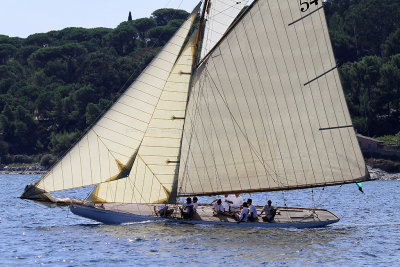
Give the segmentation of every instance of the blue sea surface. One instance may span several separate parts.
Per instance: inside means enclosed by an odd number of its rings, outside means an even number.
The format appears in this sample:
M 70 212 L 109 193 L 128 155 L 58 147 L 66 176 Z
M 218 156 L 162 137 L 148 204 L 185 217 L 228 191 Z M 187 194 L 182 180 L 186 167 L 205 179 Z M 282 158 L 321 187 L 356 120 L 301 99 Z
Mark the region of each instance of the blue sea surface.
M 0 266 L 30 266 L 34 265 L 57 266 L 162 266 L 224 266 L 233 264 L 240 266 L 399 266 L 400 258 L 400 180 L 381 180 L 363 183 L 364 195 L 360 192 L 355 184 L 331 187 L 320 189 L 243 195 L 244 199 L 251 197 L 256 204 L 264 205 L 267 199 L 271 199 L 275 205 L 280 205 L 327 208 L 339 216 L 341 221 L 331 226 L 317 229 L 269 229 L 200 225 L 179 224 L 168 222 L 148 222 L 114 226 L 105 225 L 72 215 L 68 208 L 52 208 L 19 198 L 26 184 L 36 181 L 40 177 L 36 175 L 0 175 L 0 186 L 3 190 L 0 196 Z M 212 198 L 199 198 L 203 202 L 210 202 Z

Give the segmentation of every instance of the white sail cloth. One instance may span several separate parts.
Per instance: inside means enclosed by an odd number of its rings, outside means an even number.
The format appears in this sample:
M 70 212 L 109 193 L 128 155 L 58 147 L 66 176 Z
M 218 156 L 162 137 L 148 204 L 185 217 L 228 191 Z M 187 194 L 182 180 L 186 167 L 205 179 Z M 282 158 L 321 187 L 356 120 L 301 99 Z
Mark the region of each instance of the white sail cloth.
M 266 1 L 255 1 L 245 14 L 228 33 L 197 70 L 194 76 L 185 124 L 179 175 L 179 195 L 212 195 L 230 192 L 255 192 L 313 187 L 346 183 L 363 179 L 367 174 L 362 155 L 354 132 L 337 71 L 321 1 L 314 1 L 308 4 L 307 9 L 297 1 L 289 0 L 270 0 Z
M 184 119 L 188 95 L 189 85 L 193 63 L 195 50 L 195 35 L 192 36 L 173 68 L 169 76 L 150 121 L 149 125 L 139 149 L 138 153 L 128 178 L 102 183 L 97 186 L 90 196 L 88 200 L 98 202 L 139 203 L 161 203 L 164 201 L 168 201 L 173 187 L 177 182 L 177 174 L 179 166 L 179 157 Z
M 197 7 L 187 20 L 136 80 L 124 93 L 118 100 L 63 158 L 38 181 L 35 185 L 39 188 L 49 192 L 97 184 L 117 177 L 123 167 L 128 164 L 132 164 L 135 155 L 146 132 L 167 80 L 174 65 L 198 11 Z
M 212 0 L 209 4 L 204 32 L 203 43 L 202 41 L 201 58 L 202 58 L 210 51 L 221 38 L 231 24 L 245 6 L 249 0 Z

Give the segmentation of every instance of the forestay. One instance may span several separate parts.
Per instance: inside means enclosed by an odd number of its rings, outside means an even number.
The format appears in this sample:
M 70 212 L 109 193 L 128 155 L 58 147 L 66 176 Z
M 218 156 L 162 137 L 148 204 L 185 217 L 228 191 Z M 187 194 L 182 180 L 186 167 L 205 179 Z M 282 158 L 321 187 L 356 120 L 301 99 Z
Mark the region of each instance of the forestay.
M 248 0 L 213 0 L 209 2 L 209 6 L 207 14 L 207 20 L 205 25 L 203 41 L 202 43 L 201 58 L 203 58 L 214 46 L 221 38 L 231 24 L 245 6 Z
M 337 71 L 321 1 L 268 0 L 264 1 L 255 1 L 243 16 L 228 32 L 195 73 L 185 123 L 179 175 L 179 195 L 211 195 L 233 192 L 255 192 L 313 187 L 347 183 L 366 179 L 367 173 L 352 125 Z
M 179 157 L 182 133 L 188 94 L 189 85 L 193 63 L 195 50 L 195 35 L 192 36 L 173 68 L 170 74 L 150 121 L 149 125 L 139 149 L 138 154 L 128 178 L 104 183 L 98 185 L 88 199 L 95 202 L 141 203 L 158 203 L 169 200 L 172 191 L 175 191 L 174 196 L 176 195 L 177 174 L 179 166 Z
M 36 183 L 37 187 L 48 192 L 73 188 L 96 184 L 121 177 L 121 172 L 129 173 L 141 142 L 147 130 L 155 109 L 178 56 L 198 11 L 198 6 L 187 20 L 136 80 L 124 93 L 118 100 L 63 158 Z

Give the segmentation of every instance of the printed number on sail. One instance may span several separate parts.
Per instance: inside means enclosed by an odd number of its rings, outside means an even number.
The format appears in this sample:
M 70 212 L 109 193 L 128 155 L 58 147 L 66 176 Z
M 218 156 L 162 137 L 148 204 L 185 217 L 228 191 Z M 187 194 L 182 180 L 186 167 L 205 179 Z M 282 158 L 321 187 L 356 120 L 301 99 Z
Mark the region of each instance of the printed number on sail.
M 307 0 L 309 1 L 300 0 L 300 4 L 301 10 L 302 12 L 306 12 L 310 7 L 310 5 L 311 5 L 315 4 L 314 5 L 318 6 L 319 0 Z

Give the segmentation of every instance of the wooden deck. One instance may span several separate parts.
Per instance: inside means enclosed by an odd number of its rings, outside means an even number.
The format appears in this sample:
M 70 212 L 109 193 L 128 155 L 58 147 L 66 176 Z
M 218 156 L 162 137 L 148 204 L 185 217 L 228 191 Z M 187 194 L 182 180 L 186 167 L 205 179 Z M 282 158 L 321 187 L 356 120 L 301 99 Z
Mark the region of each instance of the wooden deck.
M 316 222 L 338 220 L 339 218 L 328 210 L 320 209 L 313 209 L 289 207 L 277 207 L 277 213 L 274 222 L 277 223 L 297 223 Z M 96 208 L 100 208 L 106 210 L 138 215 L 149 217 L 159 217 L 154 211 L 154 205 L 138 204 L 128 204 L 107 203 L 103 204 L 96 204 Z M 192 220 L 195 221 L 214 222 L 216 223 L 221 222 L 227 223 L 231 222 L 232 223 L 236 222 L 232 214 L 217 216 L 213 214 L 212 206 L 207 204 L 199 204 L 197 212 Z M 174 213 L 170 218 L 180 220 L 182 219 L 177 205 L 169 205 L 169 209 L 174 208 Z M 267 222 L 263 222 L 262 218 L 259 215 L 258 222 L 254 223 L 268 224 Z M 256 206 L 258 214 L 260 214 L 263 206 Z

